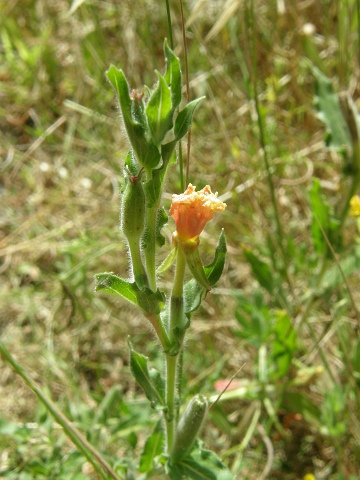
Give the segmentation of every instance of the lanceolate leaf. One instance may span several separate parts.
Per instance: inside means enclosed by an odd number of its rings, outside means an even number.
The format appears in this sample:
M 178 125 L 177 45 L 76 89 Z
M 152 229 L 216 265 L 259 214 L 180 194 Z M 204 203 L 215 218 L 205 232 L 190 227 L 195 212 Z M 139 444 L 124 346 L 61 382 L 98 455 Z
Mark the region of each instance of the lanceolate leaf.
M 262 287 L 263 287 L 270 293 L 272 293 L 274 286 L 272 274 L 269 265 L 263 261 L 250 250 L 244 247 L 244 254 L 250 265 L 253 273 L 255 277 Z
M 184 136 L 185 136 L 190 129 L 195 108 L 205 97 L 201 97 L 188 103 L 184 109 L 180 111 L 176 118 L 175 123 L 174 130 L 175 140 L 180 140 Z
M 224 231 L 222 231 L 218 241 L 213 262 L 209 265 L 204 267 L 205 274 L 209 282 L 210 286 L 214 286 L 221 276 L 224 266 L 226 254 L 226 241 Z M 201 301 L 207 290 L 193 279 L 188 282 L 184 285 L 185 308 L 185 313 L 188 318 L 190 318 L 191 314 L 200 307 Z
M 167 64 L 167 68 L 164 77 L 169 88 L 170 86 L 173 109 L 176 109 L 179 105 L 181 101 L 181 77 L 180 62 L 178 58 L 174 53 L 169 47 L 165 39 L 164 47 Z
M 172 122 L 173 112 L 170 89 L 167 84 L 163 76 L 158 72 L 156 72 L 158 79 L 158 84 L 156 88 L 153 92 L 148 102 L 146 109 L 146 113 L 150 130 L 153 140 L 156 145 L 160 145 L 167 132 L 172 128 L 173 124 Z
M 208 278 L 210 285 L 214 286 L 220 278 L 224 267 L 227 250 L 225 234 L 223 228 L 220 234 L 216 248 L 215 255 L 213 262 L 209 265 L 204 268 L 206 274 Z
M 151 169 L 156 167 L 160 160 L 160 154 L 158 149 L 153 142 L 147 140 L 146 135 L 146 130 L 144 126 L 146 122 L 145 118 L 138 118 L 142 111 L 142 107 L 136 108 L 132 108 L 132 103 L 137 101 L 142 102 L 142 99 L 134 98 L 130 97 L 129 87 L 125 75 L 121 69 L 118 69 L 112 64 L 107 72 L 107 76 L 115 89 L 118 96 L 123 119 L 124 123 L 131 145 L 140 164 L 147 169 Z
M 158 404 L 164 406 L 164 399 L 161 392 L 157 388 L 155 384 L 152 380 L 149 372 L 147 363 L 148 359 L 143 355 L 136 352 L 133 348 L 130 341 L 128 342 L 130 349 L 130 368 L 133 375 L 136 380 L 143 389 L 147 398 L 151 403 L 153 407 Z
M 165 297 L 163 293 L 158 290 L 157 292 L 153 292 L 147 287 L 141 290 L 138 287 L 135 282 L 130 282 L 119 277 L 111 273 L 103 273 L 95 275 L 96 282 L 95 291 L 102 291 L 119 296 L 142 309 L 145 313 L 152 314 L 159 314 L 165 304 Z

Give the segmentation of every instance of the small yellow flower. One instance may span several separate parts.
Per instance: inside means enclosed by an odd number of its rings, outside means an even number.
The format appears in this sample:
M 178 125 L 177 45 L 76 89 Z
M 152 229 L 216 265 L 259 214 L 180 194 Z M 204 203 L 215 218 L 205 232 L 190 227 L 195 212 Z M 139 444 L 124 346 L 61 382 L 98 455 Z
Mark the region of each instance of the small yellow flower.
M 316 480 L 315 476 L 312 474 L 306 474 L 303 478 L 303 480 Z
M 196 193 L 196 187 L 191 184 L 189 184 L 186 190 L 183 194 L 172 196 L 172 203 L 169 214 L 174 218 L 176 225 L 177 236 L 180 242 L 187 242 L 190 240 L 197 240 L 200 234 L 208 221 L 212 219 L 215 212 L 221 212 L 226 208 L 226 204 L 220 201 L 217 197 L 217 193 L 213 194 L 209 185 L 205 186 L 202 190 Z
M 356 216 L 354 217 L 360 216 L 360 199 L 359 195 L 355 195 L 351 198 L 350 203 L 350 209 L 349 214 L 352 216 Z

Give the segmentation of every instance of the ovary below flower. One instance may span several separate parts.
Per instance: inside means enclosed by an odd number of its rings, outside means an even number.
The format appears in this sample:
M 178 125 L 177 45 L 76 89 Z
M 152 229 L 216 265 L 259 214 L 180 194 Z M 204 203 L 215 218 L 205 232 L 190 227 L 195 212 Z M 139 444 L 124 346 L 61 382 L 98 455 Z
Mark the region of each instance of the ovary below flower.
M 223 211 L 226 207 L 226 204 L 220 201 L 217 197 L 217 193 L 213 194 L 209 185 L 205 186 L 202 190 L 196 192 L 196 187 L 190 183 L 183 194 L 172 196 L 172 204 L 170 210 L 170 215 L 174 218 L 176 225 L 177 238 L 181 242 L 187 242 L 191 240 L 196 241 L 204 228 L 207 222 L 213 218 L 214 213 Z

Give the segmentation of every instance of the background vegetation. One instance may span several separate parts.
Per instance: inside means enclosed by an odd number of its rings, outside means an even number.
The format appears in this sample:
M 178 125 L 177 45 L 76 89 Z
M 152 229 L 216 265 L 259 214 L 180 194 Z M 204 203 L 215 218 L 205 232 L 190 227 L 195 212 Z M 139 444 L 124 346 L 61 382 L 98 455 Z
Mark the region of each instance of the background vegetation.
M 240 0 L 194 0 L 185 2 L 191 96 L 207 96 L 194 117 L 189 181 L 201 188 L 208 183 L 229 206 L 202 235 L 202 254 L 215 247 L 219 228 L 225 228 L 229 248 L 225 274 L 194 320 L 188 336 L 184 362 L 189 366 L 184 379 L 183 396 L 199 391 L 215 396 L 241 366 L 232 387 L 212 411 L 202 436 L 206 444 L 217 452 L 238 479 L 298 479 L 303 478 L 360 479 L 360 406 L 359 277 L 359 234 L 355 218 L 342 215 L 356 172 L 343 163 L 355 158 L 329 140 L 314 103 L 316 87 L 327 85 L 331 104 L 331 89 L 359 98 L 359 43 L 357 13 L 358 2 L 351 0 L 254 0 L 254 16 L 248 2 Z M 0 251 L 1 339 L 10 352 L 55 403 L 126 478 L 141 478 L 134 473 L 146 439 L 156 419 L 129 373 L 127 335 L 156 363 L 158 347 L 145 321 L 119 300 L 94 294 L 93 274 L 101 270 L 126 276 L 127 256 L 118 230 L 119 182 L 127 145 L 118 117 L 115 95 L 104 74 L 111 63 L 124 68 L 133 88 L 156 82 L 154 68 L 164 71 L 163 40 L 168 34 L 165 3 L 152 0 L 73 0 L 13 0 L 0 4 L 0 91 L 1 221 Z M 83 479 L 99 477 L 13 370 L 3 361 L 0 372 L 0 477 L 10 479 Z M 184 62 L 178 1 L 171 3 L 175 50 Z M 179 177 L 175 168 L 168 179 L 166 208 L 172 193 L 179 193 Z M 344 120 L 337 109 L 330 129 Z M 169 239 L 175 225 L 171 223 L 164 230 Z M 328 85 L 319 72 L 331 79 Z

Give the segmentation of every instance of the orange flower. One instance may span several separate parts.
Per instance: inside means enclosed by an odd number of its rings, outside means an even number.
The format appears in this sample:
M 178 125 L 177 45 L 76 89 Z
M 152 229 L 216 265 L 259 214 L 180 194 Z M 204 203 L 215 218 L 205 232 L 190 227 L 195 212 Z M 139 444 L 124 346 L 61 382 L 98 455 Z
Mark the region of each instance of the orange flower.
M 172 196 L 172 203 L 169 214 L 174 218 L 176 225 L 177 235 L 180 242 L 184 242 L 197 239 L 204 228 L 207 222 L 213 218 L 214 213 L 222 211 L 226 208 L 226 204 L 220 201 L 217 197 L 217 193 L 213 194 L 209 185 L 205 186 L 202 190 L 196 193 L 196 188 L 190 183 L 183 194 Z

